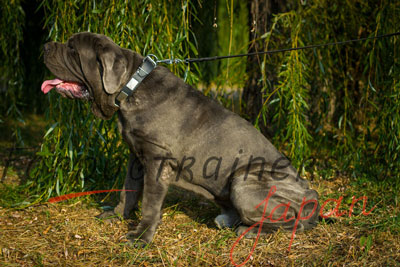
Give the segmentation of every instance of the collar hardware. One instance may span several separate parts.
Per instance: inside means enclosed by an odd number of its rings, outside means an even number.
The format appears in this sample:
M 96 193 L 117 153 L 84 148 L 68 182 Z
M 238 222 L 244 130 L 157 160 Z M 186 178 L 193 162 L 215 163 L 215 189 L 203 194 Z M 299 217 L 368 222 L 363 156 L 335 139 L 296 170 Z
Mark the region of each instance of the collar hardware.
M 133 93 L 140 84 L 152 71 L 157 65 L 157 61 L 157 57 L 151 54 L 144 58 L 142 63 L 137 70 L 133 75 L 126 85 L 124 85 L 121 91 L 120 91 L 115 99 L 115 103 L 113 104 L 117 107 L 120 107 L 120 103 L 128 97 L 133 94 Z M 154 60 L 150 57 L 154 57 L 156 60 Z

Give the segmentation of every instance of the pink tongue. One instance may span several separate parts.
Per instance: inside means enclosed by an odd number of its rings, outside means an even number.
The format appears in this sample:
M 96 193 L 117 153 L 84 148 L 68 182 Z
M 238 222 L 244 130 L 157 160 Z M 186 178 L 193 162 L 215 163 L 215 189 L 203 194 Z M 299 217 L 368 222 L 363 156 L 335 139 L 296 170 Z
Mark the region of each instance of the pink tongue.
M 61 88 L 68 91 L 71 91 L 76 94 L 74 95 L 79 95 L 81 92 L 81 84 L 74 82 L 64 82 L 61 84 L 56 86 L 56 88 Z
M 65 82 L 64 81 L 59 79 L 56 79 L 52 80 L 48 80 L 44 81 L 41 87 L 42 92 L 45 94 L 46 94 L 53 88 L 61 83 Z

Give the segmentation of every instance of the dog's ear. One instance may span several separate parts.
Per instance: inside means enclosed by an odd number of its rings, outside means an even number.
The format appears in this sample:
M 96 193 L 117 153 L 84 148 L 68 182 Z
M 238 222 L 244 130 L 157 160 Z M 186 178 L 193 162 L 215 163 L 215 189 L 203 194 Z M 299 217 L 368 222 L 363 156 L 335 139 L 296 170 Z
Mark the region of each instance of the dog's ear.
M 97 58 L 101 65 L 100 70 L 102 77 L 103 85 L 105 90 L 108 94 L 112 94 L 116 92 L 122 85 L 123 78 L 127 72 L 127 60 L 122 53 L 119 48 L 110 45 L 101 46 L 98 50 L 102 50 L 97 52 Z

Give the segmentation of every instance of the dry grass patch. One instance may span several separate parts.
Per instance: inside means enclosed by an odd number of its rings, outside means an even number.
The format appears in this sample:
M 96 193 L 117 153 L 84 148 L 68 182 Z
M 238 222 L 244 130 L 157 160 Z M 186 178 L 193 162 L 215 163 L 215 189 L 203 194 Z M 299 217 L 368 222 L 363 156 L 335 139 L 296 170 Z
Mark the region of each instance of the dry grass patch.
M 215 229 L 212 221 L 218 210 L 214 205 L 187 193 L 174 189 L 167 199 L 161 224 L 152 243 L 147 248 L 136 248 L 127 242 L 125 235 L 131 224 L 138 224 L 138 219 L 125 221 L 115 220 L 111 222 L 102 221 L 93 217 L 101 212 L 97 207 L 82 202 L 70 203 L 45 204 L 20 210 L 0 208 L 0 265 L 11 266 L 124 266 L 128 265 L 149 266 L 231 266 L 230 255 L 231 249 L 237 238 L 233 231 Z M 360 223 L 367 217 L 360 215 L 350 219 L 346 217 L 338 218 L 334 224 L 321 223 L 313 230 L 296 235 L 289 253 L 288 248 L 292 234 L 280 231 L 260 238 L 246 266 L 319 266 L 323 265 L 336 266 L 348 265 L 353 266 L 393 266 L 400 265 L 400 237 L 388 231 L 377 230 Z M 232 254 L 234 261 L 238 264 L 244 261 L 251 252 L 254 240 L 245 239 L 239 242 Z

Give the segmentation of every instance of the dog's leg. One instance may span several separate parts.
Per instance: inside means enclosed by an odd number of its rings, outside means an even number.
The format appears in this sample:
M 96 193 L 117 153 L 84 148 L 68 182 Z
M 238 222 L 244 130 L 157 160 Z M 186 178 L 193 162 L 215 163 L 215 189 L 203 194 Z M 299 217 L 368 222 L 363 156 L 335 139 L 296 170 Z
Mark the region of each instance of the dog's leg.
M 164 199 L 167 193 L 170 181 L 172 170 L 169 164 L 165 164 L 160 173 L 159 172 L 160 163 L 155 161 L 146 161 L 145 171 L 144 186 L 142 204 L 142 218 L 138 226 L 133 230 L 128 232 L 127 237 L 131 242 L 147 243 L 151 242 L 152 239 L 157 227 L 161 220 L 161 210 Z
M 129 164 L 128 170 L 124 185 L 123 190 L 134 190 L 132 191 L 122 191 L 120 195 L 120 201 L 118 205 L 114 209 L 115 213 L 123 216 L 123 218 L 128 218 L 131 211 L 135 209 L 141 196 L 143 191 L 144 175 L 143 171 L 143 167 L 139 160 L 135 156 L 131 154 Z
M 296 227 L 296 232 L 300 232 L 311 228 L 316 225 L 319 210 L 318 203 L 314 211 L 314 203 L 310 203 L 302 207 L 303 199 L 318 201 L 318 194 L 313 190 L 309 189 L 305 182 L 301 181 L 296 182 L 296 176 L 288 176 L 287 180 L 275 181 L 266 175 L 263 179 L 259 180 L 258 175 L 250 174 L 246 180 L 242 177 L 235 177 L 231 187 L 231 200 L 239 214 L 243 225 L 236 230 L 237 234 L 240 235 L 249 229 L 245 237 L 252 237 L 257 235 L 259 228 L 262 224 L 261 234 L 269 233 L 277 230 L 281 228 L 288 231 L 292 231 Z M 311 217 L 305 220 L 301 220 L 296 224 L 296 220 L 299 216 L 300 210 L 302 218 Z M 249 230 L 253 224 L 257 226 Z
M 103 219 L 113 217 L 117 215 L 121 216 L 125 219 L 129 218 L 130 213 L 136 208 L 143 191 L 143 180 L 144 178 L 142 165 L 135 155 L 131 153 L 130 157 L 126 176 L 123 188 L 123 190 L 120 194 L 120 201 L 118 205 L 114 209 L 110 211 L 105 211 L 96 217 Z M 131 191 L 124 191 L 126 190 L 133 190 Z

